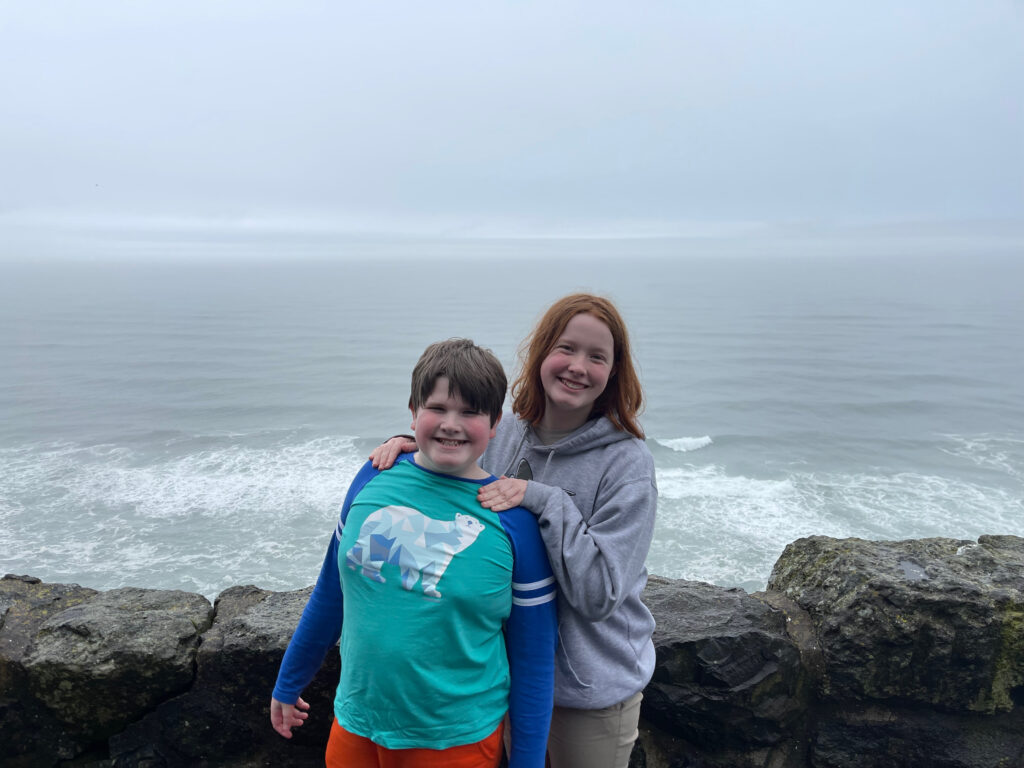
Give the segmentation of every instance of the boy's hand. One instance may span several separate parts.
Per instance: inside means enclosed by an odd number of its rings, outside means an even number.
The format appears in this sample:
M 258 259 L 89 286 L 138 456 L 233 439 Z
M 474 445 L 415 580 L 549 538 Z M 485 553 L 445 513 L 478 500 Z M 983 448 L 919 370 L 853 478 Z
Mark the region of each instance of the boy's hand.
M 289 705 L 272 698 L 270 709 L 272 726 L 283 738 L 292 738 L 291 728 L 301 726 L 308 716 L 309 704 L 299 697 L 295 705 Z
M 527 487 L 527 480 L 503 477 L 481 488 L 478 492 L 478 502 L 485 508 L 498 512 L 506 510 L 520 505 L 524 497 Z
M 416 442 L 404 436 L 397 436 L 391 438 L 380 446 L 376 447 L 369 457 L 374 468 L 385 470 L 390 468 L 401 453 L 415 452 L 418 448 Z

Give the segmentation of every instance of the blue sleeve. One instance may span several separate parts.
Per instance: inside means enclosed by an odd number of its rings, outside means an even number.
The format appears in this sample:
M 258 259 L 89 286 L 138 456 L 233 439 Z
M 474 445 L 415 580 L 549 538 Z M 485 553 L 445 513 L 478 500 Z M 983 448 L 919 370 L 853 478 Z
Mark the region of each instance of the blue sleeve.
M 295 704 L 301 693 L 318 671 L 328 651 L 339 640 L 343 615 L 343 598 L 337 568 L 338 539 L 333 533 L 318 579 L 284 655 L 273 692 L 273 698 L 287 704 Z
M 500 519 L 512 543 L 514 560 L 512 581 L 512 607 L 505 631 L 511 681 L 509 711 L 511 734 L 511 753 L 509 757 L 509 768 L 544 768 L 548 734 L 553 703 L 554 671 L 554 658 L 557 642 L 556 586 L 535 518 L 523 508 L 514 508 L 501 514 Z
M 332 536 L 315 586 L 284 655 L 272 696 L 283 703 L 294 704 L 321 666 L 327 653 L 339 640 L 343 621 L 343 596 L 338 569 L 338 550 L 341 534 L 352 502 L 367 482 L 379 473 L 367 461 L 350 486 L 340 514 L 336 530 Z

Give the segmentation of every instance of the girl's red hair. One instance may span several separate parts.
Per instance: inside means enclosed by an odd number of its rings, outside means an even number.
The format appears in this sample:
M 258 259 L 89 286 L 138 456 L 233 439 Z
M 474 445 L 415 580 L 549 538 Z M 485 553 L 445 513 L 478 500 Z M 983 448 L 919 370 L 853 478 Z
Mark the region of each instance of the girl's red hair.
M 513 400 L 512 409 L 516 415 L 534 425 L 539 423 L 544 414 L 545 398 L 540 375 L 541 365 L 565 330 L 569 321 L 578 314 L 590 314 L 605 324 L 611 332 L 614 344 L 613 367 L 605 389 L 593 405 L 591 416 L 605 415 L 616 428 L 629 433 L 640 439 L 646 437 L 636 419 L 643 406 L 643 390 L 633 364 L 627 328 L 620 314 L 612 302 L 602 297 L 581 293 L 567 296 L 554 302 L 519 348 L 520 370 L 511 388 Z

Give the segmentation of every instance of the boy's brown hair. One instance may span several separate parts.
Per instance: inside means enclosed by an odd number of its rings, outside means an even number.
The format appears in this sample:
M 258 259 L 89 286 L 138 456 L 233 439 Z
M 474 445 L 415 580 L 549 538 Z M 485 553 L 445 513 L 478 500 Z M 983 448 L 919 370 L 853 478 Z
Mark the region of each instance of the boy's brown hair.
M 606 325 L 611 333 L 614 345 L 612 367 L 605 389 L 593 404 L 591 416 L 605 415 L 617 429 L 625 431 L 643 440 L 645 434 L 635 418 L 643 407 L 643 390 L 633 364 L 627 327 L 611 300 L 590 294 L 570 294 L 555 302 L 546 312 L 520 347 L 520 371 L 512 386 L 512 410 L 516 415 L 532 424 L 538 424 L 544 415 L 545 397 L 540 375 L 541 364 L 550 353 L 571 319 L 577 314 L 590 314 Z
M 488 414 L 492 428 L 501 414 L 507 388 L 507 379 L 501 364 L 490 350 L 478 346 L 470 339 L 454 338 L 432 344 L 426 348 L 412 371 L 409 407 L 416 411 L 422 406 L 433 391 L 438 378 L 447 377 L 449 386 L 449 395 L 459 395 L 470 408 Z

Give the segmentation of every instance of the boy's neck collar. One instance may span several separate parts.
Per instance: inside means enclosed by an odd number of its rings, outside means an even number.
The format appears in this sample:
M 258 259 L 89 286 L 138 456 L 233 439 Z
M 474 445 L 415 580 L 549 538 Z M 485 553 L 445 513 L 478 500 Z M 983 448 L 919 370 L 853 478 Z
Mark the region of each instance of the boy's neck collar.
M 416 459 L 421 455 L 419 451 L 416 452 L 408 454 L 402 454 L 399 458 L 409 457 L 405 459 L 411 462 L 421 469 L 441 476 L 464 480 L 477 481 L 488 479 L 493 476 L 476 464 L 466 470 L 468 474 L 454 474 L 448 473 L 426 466 Z

